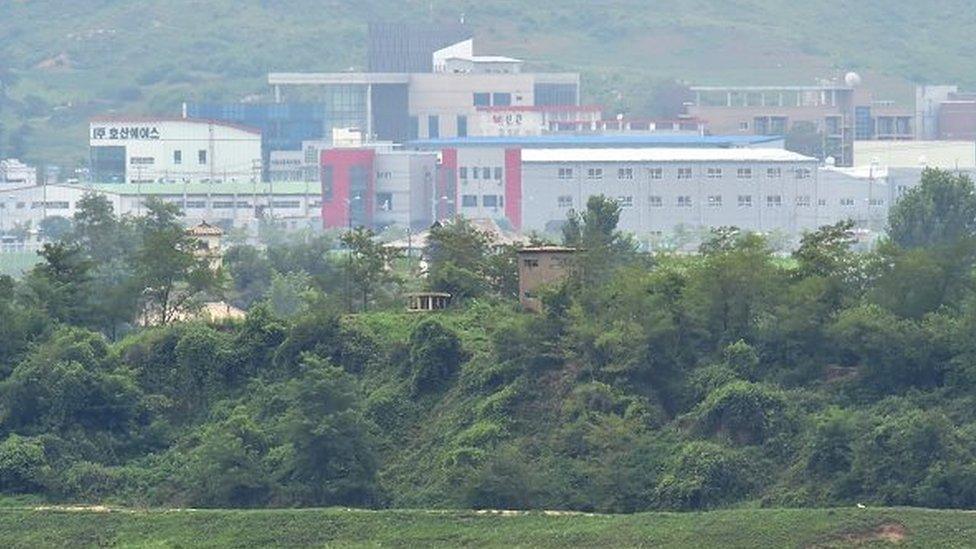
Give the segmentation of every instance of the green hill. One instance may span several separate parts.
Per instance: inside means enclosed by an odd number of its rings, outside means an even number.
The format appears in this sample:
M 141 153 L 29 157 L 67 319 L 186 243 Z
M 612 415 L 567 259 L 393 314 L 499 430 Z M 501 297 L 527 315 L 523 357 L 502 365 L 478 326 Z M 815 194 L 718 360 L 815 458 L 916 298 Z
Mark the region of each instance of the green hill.
M 904 0 L 849 2 L 837 0 L 803 4 L 786 0 L 705 1 L 569 0 L 541 5 L 510 0 L 410 0 L 392 5 L 384 0 L 257 0 L 237 1 L 149 0 L 138 2 L 79 0 L 69 2 L 10 0 L 0 7 L 0 78 L 8 87 L 1 111 L 3 153 L 34 161 L 72 166 L 85 161 L 85 122 L 91 115 L 108 112 L 176 113 L 183 99 L 235 100 L 267 92 L 263 76 L 270 70 L 338 70 L 363 66 L 366 22 L 373 19 L 458 18 L 462 14 L 475 31 L 481 51 L 521 56 L 540 69 L 578 70 L 585 75 L 585 100 L 607 104 L 615 110 L 639 113 L 650 110 L 645 90 L 656 80 L 674 78 L 702 83 L 770 83 L 807 82 L 848 69 L 861 70 L 872 87 L 891 90 L 908 81 L 948 81 L 971 85 L 976 79 L 976 55 L 967 43 L 976 17 L 968 1 L 945 0 L 934 10 L 928 4 Z
M 134 547 L 294 547 L 298 546 L 445 547 L 475 546 L 486 547 L 713 547 L 736 548 L 773 547 L 837 547 L 891 545 L 902 547 L 961 547 L 976 544 L 976 526 L 969 512 L 898 509 L 733 510 L 702 513 L 649 513 L 633 515 L 551 515 L 540 512 L 513 514 L 466 512 L 315 510 L 237 511 L 211 510 L 40 510 L 19 508 L 0 510 L 0 533 L 7 547 L 67 546 Z

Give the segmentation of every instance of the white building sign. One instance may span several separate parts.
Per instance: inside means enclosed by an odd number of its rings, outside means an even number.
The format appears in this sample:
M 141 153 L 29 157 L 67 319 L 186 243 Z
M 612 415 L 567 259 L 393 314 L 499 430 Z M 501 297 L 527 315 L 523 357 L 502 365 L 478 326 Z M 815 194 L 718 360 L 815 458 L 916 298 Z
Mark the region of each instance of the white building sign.
M 107 140 L 160 140 L 160 132 L 156 126 L 112 126 L 92 126 L 91 131 L 91 138 L 94 141 Z

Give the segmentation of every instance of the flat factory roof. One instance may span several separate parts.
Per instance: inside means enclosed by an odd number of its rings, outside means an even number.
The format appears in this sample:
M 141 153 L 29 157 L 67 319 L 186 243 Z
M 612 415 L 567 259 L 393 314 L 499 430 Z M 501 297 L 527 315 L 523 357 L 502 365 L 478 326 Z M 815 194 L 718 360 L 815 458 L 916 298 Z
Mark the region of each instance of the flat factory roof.
M 570 162 L 736 162 L 818 162 L 816 159 L 781 149 L 765 148 L 710 148 L 706 149 L 696 148 L 652 148 L 624 149 L 618 148 L 604 149 L 581 148 L 583 149 L 529 149 L 521 151 L 523 163 Z
M 766 144 L 784 140 L 782 136 L 709 136 L 678 134 L 628 134 L 560 135 L 552 135 L 503 137 L 497 136 L 432 139 L 411 141 L 406 145 L 411 148 L 436 149 L 463 147 L 494 147 L 505 146 L 529 148 L 548 148 L 589 147 L 596 148 L 619 147 L 700 147 L 715 148 L 744 147 Z

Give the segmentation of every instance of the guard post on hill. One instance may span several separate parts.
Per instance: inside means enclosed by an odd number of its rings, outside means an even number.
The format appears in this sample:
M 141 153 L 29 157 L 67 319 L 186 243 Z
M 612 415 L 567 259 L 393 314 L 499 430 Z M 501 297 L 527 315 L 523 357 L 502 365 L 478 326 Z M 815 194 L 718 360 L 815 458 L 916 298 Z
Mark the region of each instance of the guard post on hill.
M 518 251 L 519 296 L 520 302 L 525 309 L 534 312 L 542 312 L 542 302 L 537 291 L 544 286 L 557 283 L 565 280 L 572 270 L 571 259 L 578 251 L 574 248 L 559 246 L 536 246 L 523 248 Z

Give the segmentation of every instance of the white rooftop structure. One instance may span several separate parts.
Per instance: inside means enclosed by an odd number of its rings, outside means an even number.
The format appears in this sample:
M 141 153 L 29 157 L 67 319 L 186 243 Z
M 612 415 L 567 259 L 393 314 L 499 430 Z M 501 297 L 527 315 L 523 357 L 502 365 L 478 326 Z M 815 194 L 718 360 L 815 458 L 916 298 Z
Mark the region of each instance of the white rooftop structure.
M 488 55 L 474 55 L 474 39 L 467 39 L 434 52 L 432 62 L 435 72 L 460 73 L 521 73 L 522 60 L 506 56 Z
M 25 164 L 16 159 L 7 159 L 5 160 L 0 160 L 0 184 L 16 185 L 23 186 L 31 186 L 37 183 L 37 173 L 36 168 Z
M 976 145 L 970 141 L 855 141 L 854 146 L 854 161 L 857 166 L 874 164 L 894 168 L 918 168 L 927 167 L 952 170 L 959 169 L 976 169 Z
M 816 159 L 781 149 L 767 148 L 640 148 L 626 149 L 622 148 L 590 149 L 576 148 L 578 149 L 523 149 L 522 154 L 522 161 L 526 163 L 566 162 L 817 162 Z

